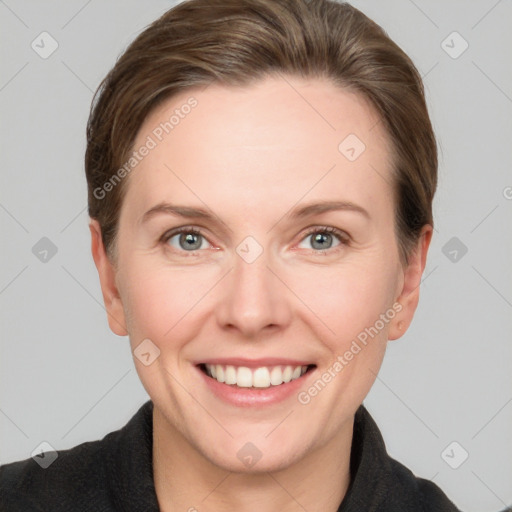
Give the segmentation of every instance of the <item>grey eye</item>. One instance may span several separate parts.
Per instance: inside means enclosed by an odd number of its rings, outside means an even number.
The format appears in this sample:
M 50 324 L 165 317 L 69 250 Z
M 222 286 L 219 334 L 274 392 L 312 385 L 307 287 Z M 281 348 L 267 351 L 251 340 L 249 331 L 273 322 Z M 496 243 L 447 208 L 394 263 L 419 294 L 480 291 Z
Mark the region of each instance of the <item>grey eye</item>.
M 338 239 L 338 237 L 324 230 L 318 230 L 318 231 L 311 233 L 304 238 L 299 247 L 308 249 L 312 247 L 313 249 L 320 250 L 327 250 L 333 248 L 341 243 Z M 309 247 L 301 244 L 308 243 Z M 337 240 L 337 244 L 333 243 Z
M 309 236 L 313 237 L 312 238 L 312 247 L 316 249 L 324 249 L 332 247 L 333 238 L 331 234 L 325 233 L 317 233 Z
M 191 251 L 198 250 L 202 248 L 206 248 L 208 245 L 205 239 L 201 234 L 190 231 L 184 231 L 184 232 L 175 234 L 169 238 L 167 243 L 173 247 L 179 250 L 180 249 L 187 251 Z M 206 244 L 206 247 L 203 247 L 203 244 Z

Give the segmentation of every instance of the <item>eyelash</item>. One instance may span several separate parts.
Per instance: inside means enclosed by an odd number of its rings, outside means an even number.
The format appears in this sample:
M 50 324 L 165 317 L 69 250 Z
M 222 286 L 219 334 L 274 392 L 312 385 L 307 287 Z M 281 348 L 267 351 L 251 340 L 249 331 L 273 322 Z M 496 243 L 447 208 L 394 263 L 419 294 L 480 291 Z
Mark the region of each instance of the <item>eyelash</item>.
M 332 248 L 327 249 L 323 250 L 317 250 L 311 249 L 311 253 L 324 253 L 328 252 L 335 253 L 349 245 L 350 241 L 349 236 L 344 232 L 336 228 L 329 226 L 313 226 L 306 231 L 301 239 L 301 241 L 314 234 L 321 233 L 327 233 L 337 238 L 340 243 L 339 245 Z
M 350 238 L 346 233 L 336 228 L 329 226 L 315 226 L 308 229 L 301 239 L 301 241 L 313 234 L 320 233 L 326 233 L 334 235 L 340 243 L 338 246 L 324 250 L 316 250 L 312 249 L 311 252 L 314 253 L 336 252 L 346 246 L 350 245 Z M 177 235 L 184 233 L 190 234 L 190 233 L 201 236 L 208 241 L 201 231 L 191 226 L 184 226 L 165 232 L 161 237 L 160 242 L 166 244 L 172 238 Z M 194 257 L 201 250 L 196 250 L 194 251 L 178 251 Z

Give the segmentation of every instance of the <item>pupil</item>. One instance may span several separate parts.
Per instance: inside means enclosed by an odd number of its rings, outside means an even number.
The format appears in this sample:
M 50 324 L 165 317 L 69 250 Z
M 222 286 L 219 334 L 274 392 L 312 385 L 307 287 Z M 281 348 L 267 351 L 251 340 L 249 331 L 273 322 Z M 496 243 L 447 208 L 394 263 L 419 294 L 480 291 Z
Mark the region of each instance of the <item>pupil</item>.
M 331 241 L 332 237 L 333 236 L 327 233 L 318 233 L 314 236 L 313 241 L 313 247 L 316 248 L 320 249 L 324 249 L 326 248 L 326 244 L 325 243 L 322 245 L 323 242 L 327 242 Z M 317 246 L 314 245 L 318 243 L 321 245 Z M 327 244 L 327 246 L 329 245 L 331 244 Z
M 180 242 L 184 242 L 185 248 L 191 249 L 194 250 L 200 248 L 201 242 L 197 239 L 199 239 L 198 235 L 193 233 L 189 233 L 185 234 L 182 234 L 180 238 Z

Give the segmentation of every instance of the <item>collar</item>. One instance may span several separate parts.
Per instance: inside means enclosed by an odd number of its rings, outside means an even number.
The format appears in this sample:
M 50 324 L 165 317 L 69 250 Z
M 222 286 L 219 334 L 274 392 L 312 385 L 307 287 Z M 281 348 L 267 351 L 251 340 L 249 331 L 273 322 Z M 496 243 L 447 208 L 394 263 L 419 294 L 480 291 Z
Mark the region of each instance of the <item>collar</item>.
M 382 511 L 395 510 L 403 505 L 412 506 L 406 510 L 424 510 L 414 475 L 406 468 L 393 459 L 387 454 L 383 438 L 375 422 L 365 407 L 362 405 L 356 410 L 350 460 L 351 482 L 337 512 Z M 118 510 L 133 511 L 158 512 L 159 508 L 154 485 L 152 463 L 153 432 L 152 431 L 153 403 L 148 400 L 122 429 L 106 436 L 105 440 L 113 444 L 112 449 L 108 455 L 109 460 L 105 461 L 111 486 L 112 498 Z M 431 482 L 423 481 L 432 486 Z

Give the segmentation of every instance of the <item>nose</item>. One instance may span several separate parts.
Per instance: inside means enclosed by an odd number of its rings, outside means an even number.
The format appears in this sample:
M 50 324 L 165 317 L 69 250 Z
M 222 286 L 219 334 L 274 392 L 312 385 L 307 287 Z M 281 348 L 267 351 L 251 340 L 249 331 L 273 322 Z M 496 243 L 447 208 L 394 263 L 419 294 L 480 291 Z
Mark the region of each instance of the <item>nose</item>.
M 277 277 L 278 273 L 271 265 L 265 251 L 254 261 L 249 263 L 237 254 L 234 255 L 234 262 L 232 270 L 223 280 L 222 286 L 223 290 L 216 309 L 216 317 L 219 324 L 222 329 L 236 330 L 245 338 L 255 339 L 265 333 L 279 330 L 284 328 L 290 323 L 291 315 L 291 306 L 289 292 L 282 280 Z

